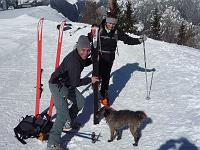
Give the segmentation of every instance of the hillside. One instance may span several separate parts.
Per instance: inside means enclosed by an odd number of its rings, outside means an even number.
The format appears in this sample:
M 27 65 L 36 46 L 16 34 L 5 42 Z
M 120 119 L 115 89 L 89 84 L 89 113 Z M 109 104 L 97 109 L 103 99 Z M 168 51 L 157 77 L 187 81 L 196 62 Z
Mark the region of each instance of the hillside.
M 118 43 L 119 52 L 114 63 L 110 85 L 110 98 L 112 102 L 112 107 L 118 110 L 122 109 L 137 110 L 141 110 L 145 111 L 151 121 L 145 122 L 142 127 L 142 135 L 138 147 L 132 147 L 133 139 L 129 130 L 124 130 L 121 141 L 106 142 L 110 135 L 108 127 L 104 119 L 99 125 L 93 125 L 92 102 L 92 88 L 86 89 L 87 85 L 79 88 L 86 99 L 84 108 L 78 118 L 85 126 L 78 132 L 91 133 L 92 131 L 101 132 L 101 138 L 94 144 L 86 138 L 75 135 L 63 134 L 62 143 L 64 149 L 77 150 L 93 150 L 95 146 L 95 150 L 119 150 L 123 149 L 146 150 L 196 150 L 200 149 L 200 128 L 199 124 L 200 120 L 200 68 L 200 50 L 153 40 L 149 38 L 145 44 L 146 49 L 147 65 L 148 69 L 156 68 L 154 75 L 150 101 L 145 99 L 146 91 L 143 54 L 143 44 L 132 46 L 123 44 L 120 40 Z M 34 114 L 36 75 L 36 60 L 37 56 L 36 49 L 37 44 L 36 37 L 37 37 L 36 30 L 38 21 L 41 16 L 45 17 L 43 32 L 43 56 L 42 67 L 44 70 L 42 77 L 42 81 L 44 89 L 41 101 L 41 112 L 49 106 L 50 92 L 48 88 L 48 81 L 54 69 L 58 32 L 56 25 L 62 20 L 62 16 L 48 7 L 38 7 L 32 8 L 22 9 L 18 16 L 18 10 L 9 11 L 0 12 L 0 98 L 1 102 L 0 106 L 1 120 L 0 124 L 1 128 L 0 133 L 0 150 L 45 150 L 47 141 L 41 142 L 35 139 L 28 139 L 26 145 L 22 145 L 14 136 L 13 128 L 18 124 L 20 118 L 23 116 Z M 72 49 L 80 34 L 87 34 L 90 30 L 90 25 L 72 22 L 72 29 L 64 32 L 61 56 L 61 61 Z M 68 33 L 86 25 L 87 27 L 77 32 L 71 37 Z M 87 67 L 83 72 L 82 77 L 91 72 L 91 67 Z M 148 74 L 149 84 L 152 75 L 150 71 Z

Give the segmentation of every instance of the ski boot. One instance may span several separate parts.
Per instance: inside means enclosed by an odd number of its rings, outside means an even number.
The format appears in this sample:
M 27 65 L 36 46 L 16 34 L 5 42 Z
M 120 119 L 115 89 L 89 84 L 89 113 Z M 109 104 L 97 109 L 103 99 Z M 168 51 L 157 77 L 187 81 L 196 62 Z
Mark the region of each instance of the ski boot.
M 102 98 L 99 100 L 100 104 L 104 105 L 105 106 L 110 106 L 110 102 L 108 96 L 108 91 L 106 89 L 105 93 L 101 93 Z
M 103 97 L 100 99 L 100 103 L 105 106 L 110 106 L 110 103 L 108 98 L 107 97 Z
M 69 122 L 67 121 L 64 126 L 63 128 L 63 132 L 66 132 L 72 130 L 79 130 L 82 126 L 82 124 L 78 122 L 74 122 L 76 121 Z

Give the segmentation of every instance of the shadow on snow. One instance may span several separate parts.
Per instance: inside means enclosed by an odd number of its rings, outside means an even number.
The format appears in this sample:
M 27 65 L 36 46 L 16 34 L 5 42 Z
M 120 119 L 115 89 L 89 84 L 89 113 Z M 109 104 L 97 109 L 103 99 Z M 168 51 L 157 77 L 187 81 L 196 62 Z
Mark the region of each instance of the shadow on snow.
M 198 150 L 200 149 L 188 140 L 185 138 L 183 137 L 179 139 L 172 139 L 168 140 L 165 144 L 161 145 L 159 149 L 157 150 L 172 150 L 170 149 L 179 150 Z
M 109 88 L 110 90 L 110 101 L 111 105 L 113 104 L 115 99 L 119 96 L 120 93 L 126 85 L 132 76 L 135 71 L 145 72 L 145 68 L 139 66 L 139 63 L 129 63 L 127 64 L 119 69 L 118 69 L 111 74 L 111 75 L 113 81 L 113 85 L 112 83 Z M 151 72 L 151 69 L 147 69 L 146 68 L 147 72 Z

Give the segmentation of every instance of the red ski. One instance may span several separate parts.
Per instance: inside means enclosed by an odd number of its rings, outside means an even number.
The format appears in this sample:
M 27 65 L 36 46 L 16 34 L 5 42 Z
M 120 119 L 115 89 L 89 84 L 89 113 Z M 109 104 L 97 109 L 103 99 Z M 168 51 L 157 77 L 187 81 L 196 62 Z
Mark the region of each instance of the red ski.
M 39 114 L 40 110 L 40 99 L 42 91 L 41 77 L 42 73 L 41 65 L 42 61 L 42 34 L 43 24 L 44 18 L 41 18 L 38 23 L 37 30 L 37 75 L 36 90 L 36 100 L 35 115 L 36 117 Z
M 62 22 L 59 29 L 58 43 L 57 50 L 56 58 L 55 69 L 56 70 L 59 65 L 60 60 L 61 48 L 62 44 L 63 32 L 66 22 L 66 20 L 62 21 Z M 49 112 L 48 111 L 49 116 L 52 116 L 52 110 L 54 105 L 53 98 L 51 95 L 50 101 Z

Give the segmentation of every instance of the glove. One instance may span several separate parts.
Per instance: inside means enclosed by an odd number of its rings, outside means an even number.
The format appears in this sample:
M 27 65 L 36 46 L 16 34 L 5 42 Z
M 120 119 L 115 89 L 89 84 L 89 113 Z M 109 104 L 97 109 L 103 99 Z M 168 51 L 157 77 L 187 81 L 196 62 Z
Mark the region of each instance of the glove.
M 147 36 L 144 34 L 145 35 L 141 35 L 139 39 L 139 40 L 141 43 L 147 40 Z

